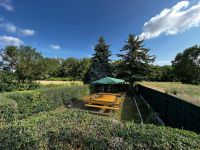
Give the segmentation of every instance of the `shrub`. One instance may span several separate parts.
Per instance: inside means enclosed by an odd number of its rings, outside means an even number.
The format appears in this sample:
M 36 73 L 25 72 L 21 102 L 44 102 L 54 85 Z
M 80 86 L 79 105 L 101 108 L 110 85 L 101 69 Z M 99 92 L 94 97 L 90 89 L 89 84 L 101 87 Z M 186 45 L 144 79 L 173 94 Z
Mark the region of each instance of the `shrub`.
M 88 86 L 61 86 L 63 87 L 58 87 L 42 89 L 38 90 L 28 91 L 22 92 L 18 92 L 4 93 L 2 99 L 7 99 L 8 103 L 14 102 L 17 104 L 16 107 L 18 113 L 16 114 L 18 119 L 26 118 L 27 117 L 38 113 L 43 111 L 47 111 L 55 109 L 55 108 L 63 105 L 68 101 L 75 99 L 79 99 L 85 96 L 86 95 L 88 95 L 89 91 Z M 1 105 L 6 108 L 7 103 L 2 103 Z M 9 113 L 4 113 L 3 112 L 4 116 L 9 116 Z
M 21 83 L 23 82 L 18 82 L 17 84 L 17 88 L 15 88 L 19 91 L 29 90 L 33 90 L 39 88 L 40 86 L 40 84 L 35 82 L 27 82 Z
M 60 77 L 51 77 L 45 80 L 50 81 L 73 81 L 73 79 L 72 78 Z
M 168 88 L 165 92 L 169 94 L 177 95 L 178 93 L 177 89 L 173 88 L 169 89 Z
M 0 96 L 0 122 L 9 122 L 13 120 L 14 120 L 15 117 L 18 111 L 17 108 L 17 103 L 14 101 L 10 99 L 6 98 L 2 96 Z
M 16 82 L 15 84 L 16 77 L 11 73 L 6 72 L 2 71 L 0 73 L 0 92 L 9 92 L 16 89 Z
M 39 84 L 35 82 L 22 82 L 18 81 L 16 75 L 13 73 L 6 72 L 4 71 L 0 71 L 0 92 L 9 92 L 18 90 L 19 91 L 27 90 L 31 90 L 39 88 Z
M 83 111 L 72 109 L 57 109 L 59 110 L 48 112 L 42 113 L 38 115 L 22 120 L 0 127 L 0 134 L 1 132 L 0 141 L 0 149 L 88 149 L 117 149 L 121 150 L 126 149 L 162 149 L 166 150 L 173 149 L 177 150 L 182 149 L 199 149 L 200 136 L 192 132 L 176 129 L 161 126 L 159 127 L 153 125 L 135 124 L 131 122 L 129 123 L 123 124 L 110 118 L 106 118 L 89 114 Z

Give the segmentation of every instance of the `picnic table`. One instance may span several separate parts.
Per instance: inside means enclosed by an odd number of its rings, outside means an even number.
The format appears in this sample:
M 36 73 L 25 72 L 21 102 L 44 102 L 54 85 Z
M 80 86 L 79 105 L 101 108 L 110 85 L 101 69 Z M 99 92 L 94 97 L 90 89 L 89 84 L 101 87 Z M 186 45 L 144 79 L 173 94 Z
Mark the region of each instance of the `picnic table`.
M 106 109 L 117 110 L 119 109 L 119 105 L 121 100 L 120 96 L 122 95 L 115 93 L 96 93 L 98 94 L 94 94 L 90 96 L 86 99 L 86 103 L 85 106 L 89 107 L 93 107 Z

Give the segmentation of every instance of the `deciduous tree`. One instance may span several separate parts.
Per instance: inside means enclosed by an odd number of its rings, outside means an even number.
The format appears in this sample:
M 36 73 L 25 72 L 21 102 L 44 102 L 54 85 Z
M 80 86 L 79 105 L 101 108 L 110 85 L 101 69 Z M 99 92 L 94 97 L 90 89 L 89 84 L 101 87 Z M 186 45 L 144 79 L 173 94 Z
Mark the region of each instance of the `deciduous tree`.
M 196 84 L 200 83 L 200 46 L 199 46 L 196 45 L 189 48 L 188 48 L 181 53 L 178 53 L 175 58 L 173 62 L 172 60 L 172 66 L 173 64 L 174 71 L 179 78 L 180 78 L 183 83 L 187 83 Z

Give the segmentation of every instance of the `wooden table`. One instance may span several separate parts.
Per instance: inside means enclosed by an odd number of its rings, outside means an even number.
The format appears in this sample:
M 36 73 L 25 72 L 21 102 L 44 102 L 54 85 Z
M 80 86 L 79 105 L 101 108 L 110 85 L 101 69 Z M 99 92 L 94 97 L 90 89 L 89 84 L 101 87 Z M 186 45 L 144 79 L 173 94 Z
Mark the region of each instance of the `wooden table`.
M 95 101 L 99 101 L 104 102 L 114 103 L 116 99 L 116 96 L 112 95 L 101 95 L 98 97 L 91 100 Z
M 89 99 L 87 99 L 85 106 L 92 107 L 107 109 L 118 110 L 119 108 L 120 99 L 119 98 L 117 93 L 117 95 L 113 93 L 114 94 L 104 93 L 106 94 L 101 93 L 101 94 L 92 95 Z

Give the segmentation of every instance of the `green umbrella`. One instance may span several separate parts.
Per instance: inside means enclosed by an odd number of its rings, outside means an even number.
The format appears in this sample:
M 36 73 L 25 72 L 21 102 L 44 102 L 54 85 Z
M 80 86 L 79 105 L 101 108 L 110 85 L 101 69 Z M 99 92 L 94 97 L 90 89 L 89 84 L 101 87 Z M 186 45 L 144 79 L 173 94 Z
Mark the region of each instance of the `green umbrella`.
M 113 78 L 109 77 L 106 77 L 102 78 L 91 83 L 94 84 L 121 84 L 125 83 L 125 81 L 121 79 Z

